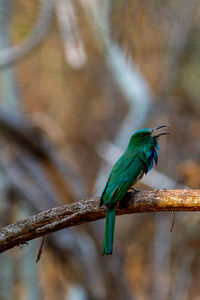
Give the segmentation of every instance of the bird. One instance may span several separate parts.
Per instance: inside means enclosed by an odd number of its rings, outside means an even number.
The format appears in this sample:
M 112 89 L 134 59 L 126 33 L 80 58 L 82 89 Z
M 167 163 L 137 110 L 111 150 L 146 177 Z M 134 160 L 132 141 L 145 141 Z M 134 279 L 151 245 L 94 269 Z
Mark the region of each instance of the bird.
M 141 129 L 135 132 L 131 137 L 127 148 L 125 151 L 115 164 L 111 171 L 104 188 L 102 194 L 100 198 L 100 206 L 105 205 L 106 207 L 106 213 L 105 232 L 103 244 L 103 255 L 111 255 L 113 251 L 113 246 L 115 226 L 116 208 L 117 203 L 121 201 L 125 195 L 127 191 L 131 188 L 137 192 L 137 190 L 132 186 L 153 168 L 154 161 L 157 166 L 158 158 L 158 154 L 160 154 L 159 143 L 159 137 L 165 135 L 172 133 L 170 132 L 157 132 L 157 130 L 166 127 L 170 125 L 165 124 L 152 128 L 147 128 Z

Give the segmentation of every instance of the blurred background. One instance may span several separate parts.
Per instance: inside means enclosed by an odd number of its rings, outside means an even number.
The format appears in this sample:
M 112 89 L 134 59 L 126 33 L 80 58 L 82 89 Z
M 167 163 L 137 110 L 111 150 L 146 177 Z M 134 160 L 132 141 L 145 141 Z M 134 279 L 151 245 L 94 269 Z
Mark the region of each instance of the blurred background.
M 140 128 L 157 126 L 163 123 L 170 123 L 173 135 L 160 138 L 161 153 L 158 167 L 152 170 L 136 187 L 148 189 L 166 188 L 199 188 L 200 182 L 200 8 L 198 0 L 157 1 L 153 0 L 16 0 L 0 0 L 0 192 L 0 225 L 4 226 L 54 206 L 79 200 L 92 195 L 100 195 L 108 175 L 114 163 L 125 149 L 132 133 Z M 52 234 L 46 238 L 42 256 L 39 262 L 35 262 L 41 239 L 36 239 L 21 247 L 17 247 L 0 255 L 0 300 L 20 299 L 64 299 L 75 300 L 134 299 L 173 300 L 200 299 L 200 213 L 176 213 L 175 229 L 170 233 L 171 213 L 151 213 L 117 217 L 114 251 L 112 256 L 102 257 L 102 244 L 104 233 L 104 220 L 86 224 Z

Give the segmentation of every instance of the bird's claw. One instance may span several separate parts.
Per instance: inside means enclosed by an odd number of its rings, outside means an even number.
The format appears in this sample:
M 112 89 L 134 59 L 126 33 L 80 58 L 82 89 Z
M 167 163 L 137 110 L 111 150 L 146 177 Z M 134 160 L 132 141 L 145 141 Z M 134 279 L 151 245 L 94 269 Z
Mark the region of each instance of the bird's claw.
M 130 190 L 134 191 L 136 193 L 140 192 L 142 190 L 137 189 L 133 187 L 131 187 Z

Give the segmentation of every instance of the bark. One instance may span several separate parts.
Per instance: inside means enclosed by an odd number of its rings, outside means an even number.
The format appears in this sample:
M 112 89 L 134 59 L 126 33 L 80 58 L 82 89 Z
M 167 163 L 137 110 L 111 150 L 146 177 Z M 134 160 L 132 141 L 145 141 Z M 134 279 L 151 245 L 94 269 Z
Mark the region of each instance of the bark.
M 67 205 L 53 208 L 7 226 L 0 229 L 0 253 L 5 251 L 15 246 L 24 244 L 33 239 L 65 228 L 101 219 L 105 217 L 105 207 L 99 207 L 100 197 L 91 197 L 84 200 Z M 124 198 L 122 204 L 116 208 L 117 215 L 136 213 L 149 212 L 176 211 L 200 211 L 200 190 L 156 190 L 152 191 L 141 191 L 136 193 L 132 192 L 128 192 Z

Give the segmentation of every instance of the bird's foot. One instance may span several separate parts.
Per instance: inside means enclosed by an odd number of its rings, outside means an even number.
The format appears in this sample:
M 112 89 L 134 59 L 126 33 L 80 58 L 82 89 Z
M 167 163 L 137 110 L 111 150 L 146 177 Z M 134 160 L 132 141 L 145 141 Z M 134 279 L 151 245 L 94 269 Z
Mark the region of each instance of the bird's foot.
M 142 190 L 137 189 L 133 187 L 131 187 L 127 192 L 124 198 L 120 200 L 119 205 L 118 207 L 122 209 L 126 207 L 127 206 L 127 202 L 131 199 L 131 192 L 135 191 L 134 192 L 134 194 L 135 194 L 141 191 Z
M 136 193 L 140 192 L 142 190 L 137 189 L 133 187 L 131 187 L 130 190 L 135 192 Z

